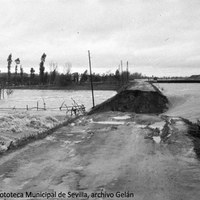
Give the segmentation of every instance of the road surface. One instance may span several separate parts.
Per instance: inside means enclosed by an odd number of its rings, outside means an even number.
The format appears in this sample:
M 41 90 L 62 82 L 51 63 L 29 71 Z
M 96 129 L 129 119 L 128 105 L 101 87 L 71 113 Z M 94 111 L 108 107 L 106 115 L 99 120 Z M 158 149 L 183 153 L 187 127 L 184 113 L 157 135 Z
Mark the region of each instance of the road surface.
M 69 125 L 61 128 L 43 140 L 39 140 L 0 158 L 0 193 L 6 192 L 21 193 L 31 192 L 35 194 L 39 192 L 46 192 L 58 195 L 49 199 L 98 199 L 163 200 L 198 200 L 200 196 L 200 165 L 193 150 L 191 139 L 184 135 L 186 128 L 182 121 L 178 119 L 174 126 L 177 133 L 174 137 L 174 143 L 170 144 L 166 144 L 152 139 L 152 137 L 148 137 L 156 127 L 161 130 L 165 123 L 162 118 L 152 115 L 138 115 L 127 113 L 108 112 L 101 114 L 97 114 L 81 118 Z M 66 198 L 58 198 L 59 192 L 66 193 Z M 71 191 L 74 192 L 75 196 L 68 198 Z M 109 198 L 103 195 L 112 195 L 115 197 Z M 38 198 L 29 199 L 48 199 L 42 197 Z M 88 194 L 87 198 L 84 194 Z

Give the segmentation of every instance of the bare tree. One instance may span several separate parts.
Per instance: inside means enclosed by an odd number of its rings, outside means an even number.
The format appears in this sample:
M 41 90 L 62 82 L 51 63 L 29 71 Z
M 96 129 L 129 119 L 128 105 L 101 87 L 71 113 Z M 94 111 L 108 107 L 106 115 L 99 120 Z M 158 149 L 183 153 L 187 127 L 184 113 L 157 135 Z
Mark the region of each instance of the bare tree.
M 72 63 L 70 62 L 66 62 L 63 67 L 63 74 L 70 74 L 72 66 Z
M 58 64 L 56 62 L 52 61 L 49 63 L 49 68 L 50 72 L 52 72 L 58 68 Z
M 20 73 L 21 85 L 23 82 L 23 77 L 24 73 L 22 65 L 20 65 Z
M 56 62 L 52 61 L 49 63 L 50 74 L 49 83 L 49 84 L 53 84 L 55 80 L 56 76 L 56 71 L 58 68 L 58 64 Z

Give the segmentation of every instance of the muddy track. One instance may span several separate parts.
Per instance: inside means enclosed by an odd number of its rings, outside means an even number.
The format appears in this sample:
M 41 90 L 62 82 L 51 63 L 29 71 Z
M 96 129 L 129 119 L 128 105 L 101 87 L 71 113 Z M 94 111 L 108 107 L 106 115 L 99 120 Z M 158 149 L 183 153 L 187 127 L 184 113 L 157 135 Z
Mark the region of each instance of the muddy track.
M 67 126 L 63 126 L 47 137 L 29 144 L 23 148 L 12 152 L 0 159 L 0 184 L 1 192 L 20 192 L 25 193 L 26 191 L 39 192 L 73 192 L 82 197 L 70 199 L 84 199 L 83 194 L 91 195 L 95 193 L 103 196 L 89 199 L 111 199 L 102 195 L 120 193 L 126 197 L 117 197 L 117 199 L 129 199 L 145 200 L 149 199 L 162 200 L 188 199 L 197 200 L 199 196 L 200 165 L 195 152 L 193 150 L 193 145 L 192 138 L 187 136 L 188 132 L 187 125 L 179 118 L 159 117 L 155 115 L 138 115 L 131 113 L 127 113 L 107 112 L 107 113 L 85 116 L 76 120 Z M 128 197 L 129 193 L 134 193 L 134 197 Z

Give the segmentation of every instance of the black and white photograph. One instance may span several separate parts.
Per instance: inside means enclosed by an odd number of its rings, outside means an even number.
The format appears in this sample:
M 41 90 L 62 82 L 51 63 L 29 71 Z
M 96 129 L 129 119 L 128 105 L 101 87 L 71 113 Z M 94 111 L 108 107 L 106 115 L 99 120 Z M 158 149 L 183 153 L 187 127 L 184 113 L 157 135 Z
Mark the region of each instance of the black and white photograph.
M 200 200 L 200 0 L 0 0 L 0 189 L 0 200 L 189 200 Z

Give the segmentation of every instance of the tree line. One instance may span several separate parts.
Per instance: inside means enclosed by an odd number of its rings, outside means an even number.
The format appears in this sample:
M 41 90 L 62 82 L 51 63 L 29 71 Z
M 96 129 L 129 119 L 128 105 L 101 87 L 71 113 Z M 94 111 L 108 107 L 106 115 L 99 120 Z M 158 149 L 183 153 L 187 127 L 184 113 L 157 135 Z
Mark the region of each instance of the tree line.
M 13 62 L 12 54 L 9 55 L 7 59 L 7 69 L 8 69 L 7 73 L 1 73 L 0 80 L 2 85 L 10 85 L 14 86 L 25 85 L 40 85 L 63 86 L 67 86 L 77 84 L 84 84 L 90 82 L 91 77 L 86 69 L 83 73 L 74 72 L 73 74 L 71 71 L 71 63 L 66 63 L 64 67 L 65 69 L 63 73 L 58 72 L 58 66 L 56 62 L 49 63 L 50 71 L 51 72 L 45 71 L 45 63 L 47 55 L 43 53 L 40 59 L 39 68 L 39 74 L 35 74 L 35 68 L 31 67 L 30 69 L 30 73 L 24 73 L 23 67 L 22 67 L 20 59 L 18 58 L 14 60 L 15 64 L 15 72 L 11 73 L 12 62 Z M 146 78 L 140 73 L 131 73 L 127 71 L 121 71 L 118 69 L 113 73 L 102 73 L 104 74 L 93 73 L 92 76 L 93 82 L 109 84 L 115 84 L 122 85 L 126 83 L 131 80 L 138 78 Z

